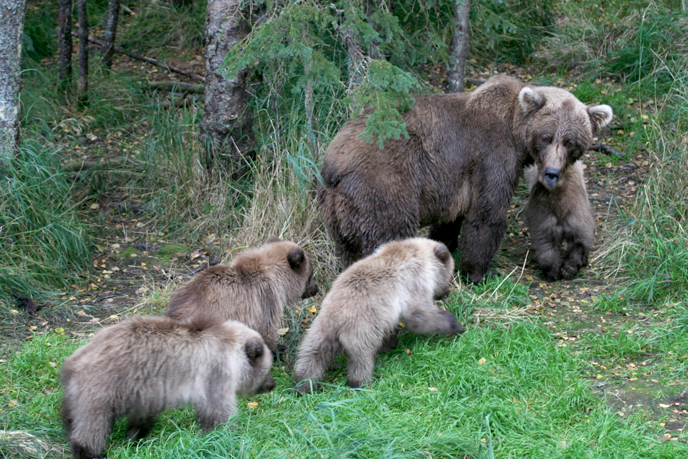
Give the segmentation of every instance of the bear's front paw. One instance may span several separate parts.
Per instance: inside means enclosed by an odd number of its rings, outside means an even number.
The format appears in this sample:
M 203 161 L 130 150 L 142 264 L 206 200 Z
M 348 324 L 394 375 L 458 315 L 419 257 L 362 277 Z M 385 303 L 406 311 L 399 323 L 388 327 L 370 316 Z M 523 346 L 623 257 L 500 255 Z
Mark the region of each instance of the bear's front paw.
M 544 266 L 541 267 L 544 278 L 548 281 L 555 281 L 561 279 L 561 270 L 559 265 L 555 266 L 550 266 L 552 267 Z
M 571 260 L 567 260 L 562 266 L 560 272 L 560 277 L 563 279 L 573 279 L 580 269 L 581 265 Z

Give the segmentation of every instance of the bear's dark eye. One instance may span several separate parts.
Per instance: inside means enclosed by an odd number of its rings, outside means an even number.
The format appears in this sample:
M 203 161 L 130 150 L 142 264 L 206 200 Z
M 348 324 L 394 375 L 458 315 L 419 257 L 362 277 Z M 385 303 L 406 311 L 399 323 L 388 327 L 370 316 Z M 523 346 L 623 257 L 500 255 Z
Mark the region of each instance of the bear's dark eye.
M 552 141 L 552 136 L 547 134 L 543 135 L 542 135 L 541 139 L 543 143 L 548 144 L 550 144 Z
M 568 149 L 572 149 L 576 147 L 576 143 L 571 140 L 567 139 L 564 142 L 564 146 Z

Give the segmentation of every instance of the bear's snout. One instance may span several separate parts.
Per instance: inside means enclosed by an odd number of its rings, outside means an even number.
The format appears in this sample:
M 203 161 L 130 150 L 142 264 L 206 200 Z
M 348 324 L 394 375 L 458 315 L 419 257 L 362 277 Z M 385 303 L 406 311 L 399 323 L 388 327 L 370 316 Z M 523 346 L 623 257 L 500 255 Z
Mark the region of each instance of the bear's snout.
M 555 188 L 558 181 L 561 173 L 560 169 L 553 168 L 551 167 L 547 167 L 544 172 L 544 184 L 547 189 L 551 190 Z

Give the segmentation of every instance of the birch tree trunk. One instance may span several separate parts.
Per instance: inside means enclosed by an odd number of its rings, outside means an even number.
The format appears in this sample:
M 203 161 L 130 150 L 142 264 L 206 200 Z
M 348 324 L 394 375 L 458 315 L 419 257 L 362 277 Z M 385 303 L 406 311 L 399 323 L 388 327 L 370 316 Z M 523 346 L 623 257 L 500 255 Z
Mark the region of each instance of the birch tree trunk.
M 60 0 L 59 25 L 59 40 L 60 44 L 59 63 L 59 70 L 58 77 L 61 85 L 66 86 L 71 82 L 72 76 L 72 20 L 73 0 Z
M 221 65 L 228 52 L 248 34 L 249 28 L 240 11 L 242 0 L 208 0 L 207 13 L 205 28 L 206 41 L 205 102 L 202 118 L 202 135 L 210 157 L 209 166 L 214 167 L 221 165 L 227 168 L 230 175 L 235 179 L 241 177 L 245 171 L 244 155 L 249 154 L 253 144 L 251 129 L 252 118 L 247 110 L 249 97 L 246 89 L 247 70 L 241 71 L 232 79 L 225 78 L 220 72 Z
M 106 28 L 103 39 L 104 44 L 101 51 L 101 57 L 104 64 L 107 69 L 111 69 L 114 52 L 118 20 L 119 4 L 119 0 L 109 0 L 108 4 Z
M 26 0 L 0 0 L 0 46 L 0 174 L 4 168 L 5 164 L 12 160 L 18 146 L 19 136 L 20 102 L 19 98 L 21 86 L 21 65 L 22 45 Z
M 78 33 L 79 37 L 79 71 L 77 85 L 78 98 L 81 103 L 85 102 L 88 96 L 88 26 L 86 0 L 77 0 L 78 20 L 79 29 Z
M 464 87 L 465 67 L 467 55 L 469 38 L 469 20 L 471 0 L 455 0 L 454 11 L 454 19 L 453 30 L 449 53 L 449 64 L 447 72 L 447 84 L 446 93 L 458 93 L 463 92 Z

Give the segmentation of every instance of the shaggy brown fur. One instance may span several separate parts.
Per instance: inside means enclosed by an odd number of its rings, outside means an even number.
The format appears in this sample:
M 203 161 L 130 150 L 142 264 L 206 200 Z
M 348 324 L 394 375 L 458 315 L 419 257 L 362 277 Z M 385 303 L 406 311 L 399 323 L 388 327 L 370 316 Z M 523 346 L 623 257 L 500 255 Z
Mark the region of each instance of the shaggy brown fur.
M 541 268 L 545 277 L 550 280 L 573 278 L 581 268 L 588 265 L 588 255 L 594 243 L 595 222 L 589 203 L 585 184 L 582 161 L 577 161 L 560 177 L 555 188 L 548 190 L 538 179 L 538 171 L 534 166 L 525 170 L 525 176 L 530 185 L 530 195 L 525 211 L 525 218 L 530 230 L 531 239 Z M 567 243 L 565 252 L 562 256 L 562 244 Z
M 342 350 L 348 357 L 348 384 L 352 387 L 359 387 L 372 377 L 377 353 L 386 350 L 395 344 L 398 324 L 401 319 L 410 331 L 420 334 L 444 333 L 454 334 L 463 332 L 463 328 L 451 313 L 437 308 L 432 300 L 444 297 L 448 294 L 455 264 L 445 244 L 421 238 L 386 243 L 368 257 L 353 264 L 336 279 L 323 301 L 320 311 L 303 340 L 296 365 L 294 379 L 300 392 L 311 392 L 313 384 L 321 380 L 337 354 Z
M 80 348 L 65 361 L 61 373 L 61 380 L 65 390 L 62 410 L 64 423 L 72 444 L 73 459 L 100 458 L 115 419 L 127 415 L 129 423 L 127 439 L 141 439 L 150 430 L 156 415 L 165 410 L 189 403 L 195 407 L 200 425 L 206 431 L 212 430 L 218 423 L 226 422 L 236 409 L 236 393 L 250 395 L 271 390 L 276 385 L 269 373 L 274 358 L 257 332 L 238 322 L 232 321 L 214 325 L 205 323 L 185 324 L 166 317 L 143 316 L 131 318 L 99 331 L 87 345 Z
M 325 154 L 321 171 L 322 183 L 318 191 L 318 205 L 344 267 L 374 251 L 383 242 L 415 236 L 421 226 L 434 225 L 429 237 L 444 242 L 452 252 L 458 246 L 461 250 L 462 270 L 474 283 L 483 280 L 507 228 L 507 210 L 524 166 L 536 162 L 544 181 L 545 175 L 555 181 L 580 155 L 592 141 L 593 133 L 610 119 L 611 109 L 605 105 L 590 107 L 584 105 L 568 92 L 557 88 L 529 86 L 513 78 L 497 75 L 473 92 L 458 94 L 441 94 L 417 98 L 414 108 L 403 115 L 409 137 L 385 141 L 384 150 L 359 138 L 366 122 L 365 115 L 348 122 L 330 144 Z
M 230 319 L 239 321 L 258 331 L 274 354 L 277 349 L 278 331 L 283 314 L 284 307 L 299 299 L 314 296 L 319 290 L 313 279 L 313 267 L 310 259 L 299 246 L 291 242 L 270 238 L 264 247 L 239 254 L 229 266 L 213 266 L 199 273 L 188 283 L 174 292 L 163 315 L 180 320 L 190 320 L 200 317 L 208 318 L 220 322 Z

